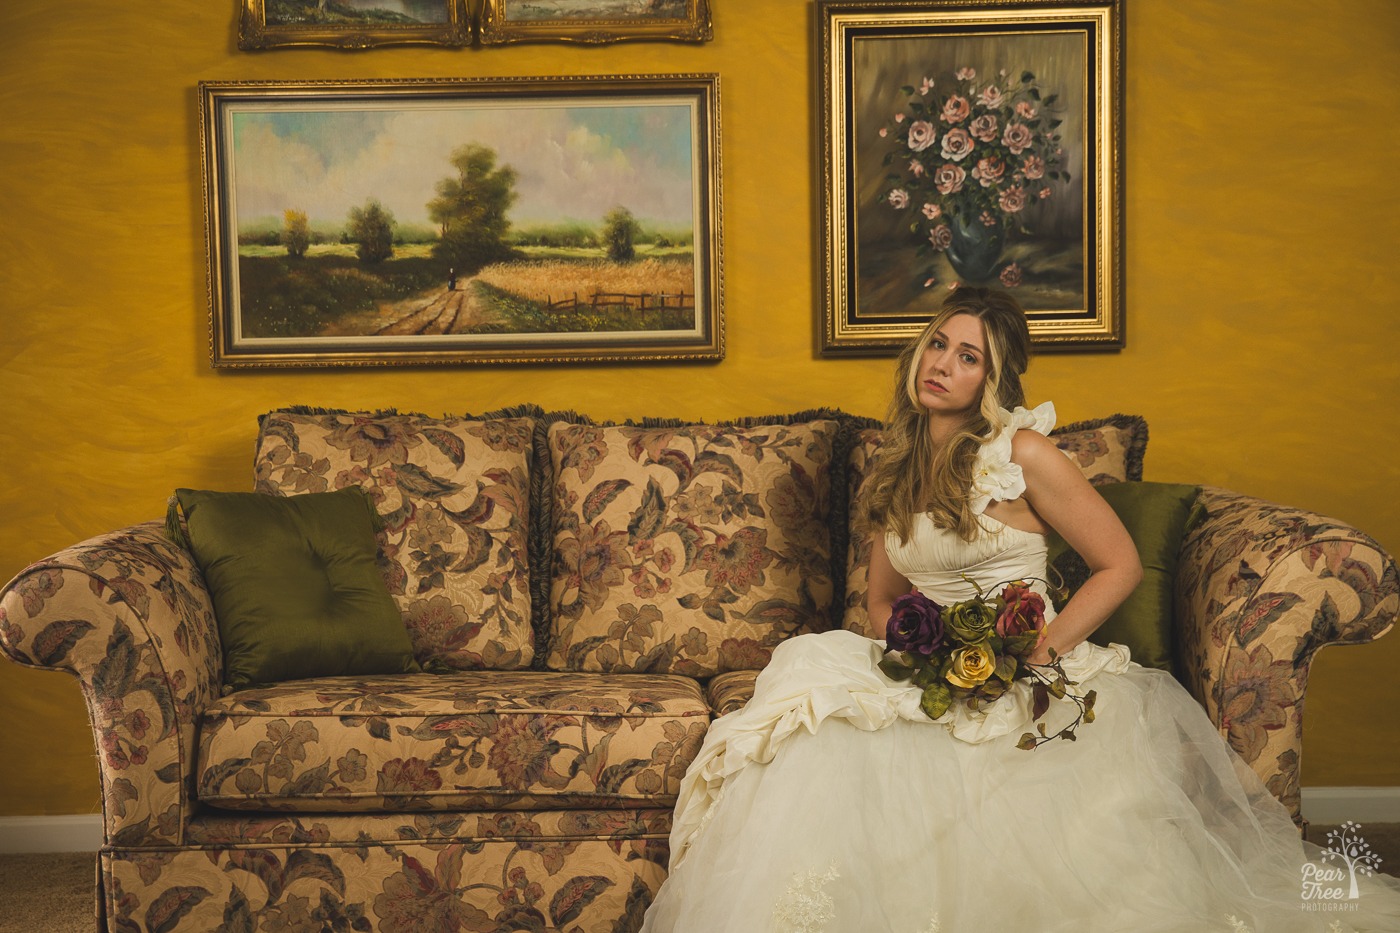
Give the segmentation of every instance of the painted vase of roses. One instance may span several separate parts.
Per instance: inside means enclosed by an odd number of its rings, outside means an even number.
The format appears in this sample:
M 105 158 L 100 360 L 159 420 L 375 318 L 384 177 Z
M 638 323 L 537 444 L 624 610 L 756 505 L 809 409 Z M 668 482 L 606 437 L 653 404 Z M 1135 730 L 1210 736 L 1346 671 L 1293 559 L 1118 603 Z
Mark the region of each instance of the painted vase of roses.
M 1052 196 L 1052 182 L 1067 182 L 1070 176 L 1059 167 L 1064 155 L 1058 130 L 1063 121 L 1052 116 L 1058 95 L 1043 95 L 1033 73 L 1025 70 L 1015 82 L 1003 71 L 992 80 L 979 80 L 975 68 L 963 67 L 951 76 L 923 78 L 920 86 L 904 85 L 905 104 L 879 132 L 890 146 L 882 162 L 888 170 L 881 196 L 891 209 L 912 214 L 908 226 L 921 254 L 943 253 L 963 282 L 978 283 L 999 279 L 1006 288 L 1021 285 L 1022 269 L 1004 259 L 1009 233 L 1014 227 L 1030 231 L 1029 207 Z M 927 286 L 935 281 L 929 269 L 919 273 Z
M 949 262 L 962 280 L 971 283 L 980 283 L 990 280 L 997 273 L 1005 246 L 1007 225 L 999 220 L 995 223 L 988 224 L 980 220 L 967 221 L 961 214 L 948 217 L 950 240 L 946 253 Z

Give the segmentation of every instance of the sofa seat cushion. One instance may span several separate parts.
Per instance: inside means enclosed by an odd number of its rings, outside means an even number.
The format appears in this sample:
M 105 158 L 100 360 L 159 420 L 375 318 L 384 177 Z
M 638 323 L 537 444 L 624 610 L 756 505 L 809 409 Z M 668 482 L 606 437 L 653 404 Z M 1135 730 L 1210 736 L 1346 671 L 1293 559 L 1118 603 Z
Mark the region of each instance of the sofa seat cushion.
M 728 672 L 718 675 L 710 680 L 706 688 L 706 697 L 714 716 L 719 717 L 742 708 L 752 698 L 757 677 L 760 672 L 748 670 Z
M 232 694 L 212 705 L 201 717 L 197 785 L 200 802 L 219 808 L 310 812 L 590 808 L 671 806 L 685 771 L 698 751 L 709 722 L 709 709 L 698 682 L 673 675 L 601 675 L 534 672 L 458 672 L 444 675 L 417 674 L 296 681 Z

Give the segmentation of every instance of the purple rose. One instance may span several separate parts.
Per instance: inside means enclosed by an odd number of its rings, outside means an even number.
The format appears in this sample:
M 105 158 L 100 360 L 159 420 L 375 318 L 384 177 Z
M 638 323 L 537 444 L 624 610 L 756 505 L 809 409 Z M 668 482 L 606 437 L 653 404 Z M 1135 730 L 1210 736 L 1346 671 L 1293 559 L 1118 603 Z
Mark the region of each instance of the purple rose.
M 899 597 L 894 601 L 886 632 L 887 647 L 891 650 L 912 652 L 927 657 L 944 642 L 944 630 L 941 607 L 919 592 L 915 591 Z

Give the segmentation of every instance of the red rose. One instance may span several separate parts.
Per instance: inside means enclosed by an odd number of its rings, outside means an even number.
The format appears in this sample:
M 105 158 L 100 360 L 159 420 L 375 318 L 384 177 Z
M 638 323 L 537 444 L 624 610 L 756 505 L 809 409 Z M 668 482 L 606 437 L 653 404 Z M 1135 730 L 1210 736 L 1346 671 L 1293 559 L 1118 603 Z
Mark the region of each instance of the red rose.
M 1045 604 L 1042 596 L 1023 583 L 1013 583 L 1005 588 L 1001 595 L 1005 606 L 995 622 L 995 631 L 1002 637 L 1011 637 L 1043 629 L 1045 625 Z

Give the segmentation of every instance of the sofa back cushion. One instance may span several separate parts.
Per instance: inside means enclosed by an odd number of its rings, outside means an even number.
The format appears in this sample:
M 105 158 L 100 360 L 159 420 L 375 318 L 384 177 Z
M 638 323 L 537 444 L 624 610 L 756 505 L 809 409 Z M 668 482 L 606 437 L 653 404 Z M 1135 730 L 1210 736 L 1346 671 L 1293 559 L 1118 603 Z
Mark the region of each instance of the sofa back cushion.
M 379 537 L 379 566 L 403 616 L 418 661 L 430 669 L 516 669 L 528 667 L 533 656 L 528 560 L 529 486 L 533 418 L 436 418 L 388 413 L 319 412 L 293 409 L 263 415 L 255 459 L 258 492 L 287 495 L 359 486 L 368 492 L 385 526 Z
M 763 668 L 776 644 L 798 631 L 829 628 L 834 588 L 828 522 L 830 504 L 829 469 L 840 424 L 835 419 L 752 426 L 684 425 L 663 428 L 554 423 L 547 433 L 555 483 L 549 668 L 556 670 L 651 672 L 707 676 L 724 671 Z
M 1075 462 L 1090 482 L 1096 485 L 1127 481 L 1140 481 L 1147 440 L 1147 423 L 1141 416 L 1118 415 L 1068 424 L 1052 431 L 1051 438 L 1061 450 Z M 867 428 L 859 433 L 849 456 L 847 479 L 849 495 L 848 525 L 849 533 L 843 627 L 872 637 L 883 638 L 883 634 L 871 631 L 865 607 L 869 563 L 871 554 L 869 537 L 860 531 L 858 521 L 862 485 L 869 474 L 872 460 L 878 452 L 881 435 L 879 428 Z

